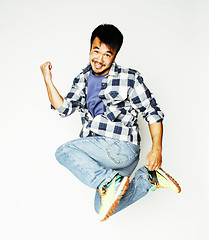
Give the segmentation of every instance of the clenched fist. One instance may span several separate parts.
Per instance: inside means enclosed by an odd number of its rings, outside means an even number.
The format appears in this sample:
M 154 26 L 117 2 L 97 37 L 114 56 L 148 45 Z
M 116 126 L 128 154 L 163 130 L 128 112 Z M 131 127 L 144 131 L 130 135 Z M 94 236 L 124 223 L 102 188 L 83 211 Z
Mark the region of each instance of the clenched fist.
M 52 80 L 52 73 L 51 75 L 52 64 L 49 62 L 47 62 L 45 63 L 40 66 L 42 73 L 44 77 L 44 79 L 46 83 L 50 83 Z

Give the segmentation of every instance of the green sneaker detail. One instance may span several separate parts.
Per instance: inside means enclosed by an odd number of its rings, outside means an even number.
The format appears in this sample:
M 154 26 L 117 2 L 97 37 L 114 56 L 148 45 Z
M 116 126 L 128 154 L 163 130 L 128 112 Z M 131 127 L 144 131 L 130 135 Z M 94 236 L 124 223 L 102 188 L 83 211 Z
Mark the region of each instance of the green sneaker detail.
M 179 193 L 181 192 L 181 188 L 177 182 L 167 173 L 161 168 L 156 171 L 148 171 L 149 173 L 149 178 L 150 182 L 154 185 L 151 188 L 152 191 L 154 191 L 159 188 L 166 188 L 171 190 L 177 193 Z
M 112 180 L 112 181 L 105 186 L 99 186 L 98 191 L 99 191 L 102 198 L 102 204 L 99 213 L 99 217 L 100 221 L 104 221 L 105 220 L 113 214 L 116 209 L 118 205 L 120 200 L 125 193 L 128 188 L 129 182 L 129 178 L 127 177 L 120 176 L 118 173 Z

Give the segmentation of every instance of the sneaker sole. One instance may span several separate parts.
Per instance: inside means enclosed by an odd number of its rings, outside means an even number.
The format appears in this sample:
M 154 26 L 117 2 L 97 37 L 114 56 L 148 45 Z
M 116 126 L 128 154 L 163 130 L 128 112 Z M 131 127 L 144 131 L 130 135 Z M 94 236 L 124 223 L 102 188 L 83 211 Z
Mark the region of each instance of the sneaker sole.
M 127 190 L 129 186 L 129 179 L 128 177 L 124 177 L 124 178 L 121 183 L 119 187 L 117 192 L 119 193 L 117 195 L 116 193 L 115 199 L 109 209 L 106 215 L 103 219 L 100 219 L 100 221 L 104 221 L 108 219 L 115 211 L 118 205 L 120 200 L 123 196 Z
M 161 168 L 158 169 L 161 171 L 162 171 L 163 174 L 160 173 L 161 172 L 158 172 L 162 175 L 164 175 L 162 174 L 166 175 L 171 182 L 177 187 L 178 191 L 179 194 L 181 191 L 181 187 L 180 186 L 174 178 L 173 178 Z

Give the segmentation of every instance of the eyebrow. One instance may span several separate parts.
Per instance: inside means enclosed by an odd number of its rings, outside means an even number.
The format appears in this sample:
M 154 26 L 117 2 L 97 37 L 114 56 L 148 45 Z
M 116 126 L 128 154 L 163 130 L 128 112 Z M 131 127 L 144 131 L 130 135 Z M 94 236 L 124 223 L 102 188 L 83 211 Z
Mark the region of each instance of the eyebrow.
M 113 55 L 113 52 L 111 51 L 107 51 L 105 52 L 109 53 Z M 98 49 L 99 51 L 100 48 L 96 46 L 92 49 Z

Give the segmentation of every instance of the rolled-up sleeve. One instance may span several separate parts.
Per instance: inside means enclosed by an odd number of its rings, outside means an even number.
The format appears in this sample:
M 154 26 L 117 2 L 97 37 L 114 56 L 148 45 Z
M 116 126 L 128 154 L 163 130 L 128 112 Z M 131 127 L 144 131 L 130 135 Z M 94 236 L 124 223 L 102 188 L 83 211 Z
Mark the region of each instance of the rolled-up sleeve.
M 143 117 L 148 123 L 149 125 L 155 123 L 160 122 L 163 120 L 164 116 L 163 112 L 162 112 L 157 103 L 153 95 L 144 83 L 143 78 L 139 75 L 141 74 L 136 74 L 134 85 L 131 90 L 129 94 L 129 99 L 133 105 L 133 106 L 136 110 L 140 112 Z
M 70 91 L 64 99 L 62 106 L 55 110 L 53 106 L 51 104 L 51 109 L 54 109 L 61 117 L 65 117 L 71 115 L 76 109 L 80 107 L 81 92 L 82 92 L 78 85 L 79 78 L 75 78 L 73 82 L 73 84 Z

